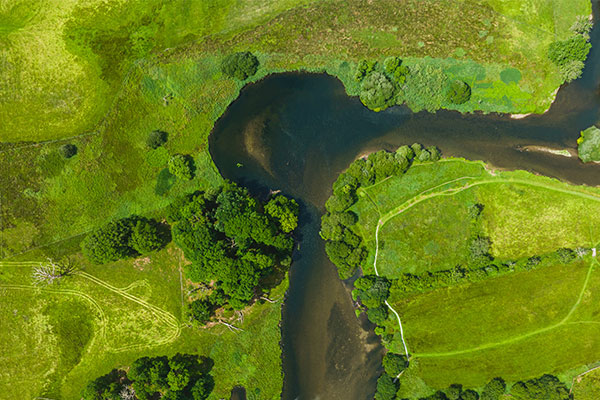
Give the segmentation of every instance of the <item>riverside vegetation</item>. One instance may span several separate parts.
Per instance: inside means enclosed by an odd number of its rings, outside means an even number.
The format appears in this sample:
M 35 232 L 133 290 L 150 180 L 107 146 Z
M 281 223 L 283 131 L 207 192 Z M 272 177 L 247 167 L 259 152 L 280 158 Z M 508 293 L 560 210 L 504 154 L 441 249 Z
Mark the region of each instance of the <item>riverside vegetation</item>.
M 200 191 L 199 200 L 224 185 L 208 153 L 208 137 L 213 125 L 246 84 L 272 73 L 293 70 L 325 72 L 339 77 L 349 94 L 359 96 L 364 82 L 356 80 L 356 69 L 365 62 L 373 65 L 372 98 L 377 99 L 379 81 L 405 82 L 405 100 L 414 110 L 444 107 L 462 111 L 541 112 L 549 107 L 555 90 L 567 77 L 549 57 L 550 44 L 586 32 L 585 17 L 592 12 L 589 0 L 563 0 L 543 4 L 537 1 L 407 1 L 402 4 L 389 0 L 375 2 L 290 0 L 258 3 L 249 1 L 194 2 L 153 0 L 128 2 L 67 0 L 54 4 L 18 1 L 0 4 L 0 60 L 3 67 L 0 139 L 0 163 L 6 173 L 0 174 L 0 284 L 4 294 L 0 318 L 6 327 L 0 341 L 10 344 L 0 382 L 1 393 L 9 398 L 43 396 L 77 399 L 86 383 L 99 375 L 133 363 L 142 351 L 150 356 L 170 356 L 176 353 L 209 354 L 214 359 L 215 397 L 226 397 L 234 385 L 246 386 L 249 398 L 276 398 L 281 391 L 280 306 L 288 281 L 280 275 L 288 259 L 271 253 L 272 268 L 260 269 L 253 260 L 245 295 L 228 304 L 224 289 L 193 281 L 187 259 L 165 230 L 164 209 L 183 196 Z M 76 262 L 79 270 L 51 287 L 31 285 L 32 270 L 57 263 L 68 255 Z M 81 248 L 93 260 L 90 234 L 109 244 L 102 252 L 107 264 L 96 264 L 81 254 Z M 286 234 L 284 210 L 273 214 L 260 213 Z M 208 232 L 222 242 L 239 242 L 217 226 Z M 233 266 L 248 264 L 234 253 L 235 246 L 226 251 Z M 241 314 L 235 309 L 247 300 L 251 286 L 259 290 Z M 215 223 L 215 216 L 205 209 L 203 219 Z M 243 244 L 254 250 L 260 246 L 250 240 Z M 391 87 L 393 99 L 399 94 L 395 82 Z M 111 246 L 111 234 L 123 240 Z M 26 389 L 11 383 L 27 380 Z M 570 71 L 580 64 L 566 63 Z
M 595 316 L 598 306 L 594 296 L 598 283 L 597 262 L 590 249 L 597 247 L 600 204 L 600 189 L 574 186 L 521 171 L 508 172 L 490 171 L 483 163 L 451 158 L 441 159 L 435 147 L 426 149 L 416 144 L 401 147 L 394 153 L 380 151 L 355 161 L 336 180 L 323 217 L 321 233 L 330 259 L 336 264 L 341 278 L 346 279 L 360 272 L 360 277 L 354 281 L 353 296 L 372 323 L 388 351 L 383 361 L 384 373 L 378 382 L 376 399 L 497 399 L 508 393 L 518 399 L 569 399 L 571 378 L 599 363 L 596 346 L 591 342 L 600 324 Z

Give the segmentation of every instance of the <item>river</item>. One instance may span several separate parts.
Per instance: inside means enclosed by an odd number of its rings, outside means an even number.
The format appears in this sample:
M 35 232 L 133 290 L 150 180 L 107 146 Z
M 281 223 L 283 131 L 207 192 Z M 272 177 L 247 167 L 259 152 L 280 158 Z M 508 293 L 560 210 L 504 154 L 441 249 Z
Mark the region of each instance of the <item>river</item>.
M 283 399 L 288 400 L 361 400 L 372 399 L 380 369 L 382 348 L 370 325 L 363 319 L 356 319 L 348 286 L 339 280 L 335 268 L 326 257 L 324 243 L 318 235 L 320 218 L 333 181 L 358 156 L 366 152 L 382 149 L 393 150 L 403 144 L 437 145 L 445 156 L 459 156 L 474 160 L 483 160 L 498 168 L 527 170 L 578 184 L 600 185 L 600 165 L 583 165 L 576 157 L 565 157 L 542 152 L 521 151 L 524 145 L 574 149 L 580 131 L 599 121 L 600 108 L 599 84 L 600 80 L 600 29 L 591 32 L 593 45 L 582 78 L 562 88 L 550 110 L 546 114 L 517 119 L 504 115 L 475 113 L 465 115 L 450 111 L 412 113 L 406 106 L 396 106 L 379 113 L 366 109 L 357 98 L 347 96 L 341 83 L 335 78 L 322 74 L 290 73 L 273 75 L 246 87 L 216 124 L 210 139 L 210 152 L 222 176 L 247 186 L 257 193 L 279 190 L 297 199 L 301 205 L 299 243 L 290 272 L 290 286 L 283 310 L 282 332 L 284 382 Z

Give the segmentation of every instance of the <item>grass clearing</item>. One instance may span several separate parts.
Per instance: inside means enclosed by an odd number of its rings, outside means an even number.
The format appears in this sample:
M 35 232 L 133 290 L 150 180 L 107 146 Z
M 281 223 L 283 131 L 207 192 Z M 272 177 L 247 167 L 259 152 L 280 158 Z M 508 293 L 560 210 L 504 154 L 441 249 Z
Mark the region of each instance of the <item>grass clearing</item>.
M 600 328 L 598 302 L 595 294 L 600 283 L 597 259 L 589 255 L 568 263 L 559 262 L 542 268 L 502 275 L 475 282 L 421 292 L 404 293 L 392 287 L 389 303 L 402 319 L 404 337 L 411 355 L 411 365 L 401 379 L 400 397 L 424 396 L 458 382 L 466 387 L 480 388 L 492 378 L 500 376 L 510 382 L 552 373 L 567 381 L 599 361 L 593 338 Z M 497 260 L 509 260 L 540 255 L 562 248 L 595 247 L 598 241 L 597 225 L 600 212 L 600 189 L 570 185 L 522 171 L 488 171 L 483 163 L 453 159 L 415 165 L 404 175 L 391 177 L 373 186 L 360 189 L 359 201 L 351 208 L 359 215 L 358 230 L 366 235 L 377 227 L 377 271 L 391 280 L 405 273 L 420 274 L 471 265 L 468 243 L 473 234 L 490 236 L 492 244 L 491 252 Z M 391 316 L 385 323 L 385 346 L 394 353 L 405 354 L 398 321 Z M 364 238 L 371 254 L 368 263 L 373 264 L 376 243 L 373 234 Z M 482 211 L 476 219 L 468 212 L 473 204 L 482 204 Z M 364 273 L 370 273 L 372 266 L 365 266 Z M 432 179 L 425 178 L 430 170 Z

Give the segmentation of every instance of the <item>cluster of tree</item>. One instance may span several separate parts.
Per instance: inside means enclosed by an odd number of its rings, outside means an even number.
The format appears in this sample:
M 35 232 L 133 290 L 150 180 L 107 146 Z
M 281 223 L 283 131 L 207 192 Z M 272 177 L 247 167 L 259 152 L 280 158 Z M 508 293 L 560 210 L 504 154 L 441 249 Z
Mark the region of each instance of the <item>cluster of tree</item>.
M 541 377 L 518 382 L 511 387 L 510 394 L 515 400 L 566 400 L 571 399 L 569 391 L 565 384 L 560 381 L 556 376 L 546 374 Z
M 401 103 L 403 86 L 410 71 L 406 66 L 402 64 L 402 60 L 397 57 L 387 57 L 381 67 L 376 61 L 371 61 L 363 60 L 359 62 L 355 75 L 355 79 L 361 83 L 360 99 L 363 104 L 370 109 L 376 111 L 380 111 L 395 104 Z
M 589 40 L 589 31 L 593 25 L 587 17 L 580 16 L 571 29 L 573 36 L 565 40 L 556 41 L 551 44 L 548 51 L 548 56 L 553 63 L 558 66 L 565 82 L 569 82 L 580 77 L 584 67 L 584 63 L 591 47 Z
M 559 249 L 559 250 L 539 256 L 525 257 L 515 260 L 501 262 L 492 259 L 486 266 L 479 266 L 479 264 L 469 267 L 458 266 L 452 269 L 433 272 L 426 272 L 420 275 L 404 274 L 397 278 L 392 280 L 392 286 L 395 291 L 406 293 L 415 292 L 423 292 L 470 282 L 470 283 L 482 281 L 489 278 L 521 271 L 526 271 L 559 264 L 567 264 L 573 261 L 577 256 L 576 252 L 570 249 Z
M 133 216 L 126 218 L 112 221 L 96 229 L 88 234 L 81 244 L 84 255 L 91 261 L 98 264 L 115 261 L 125 258 L 143 255 L 163 247 L 169 242 L 170 238 L 168 228 L 162 226 L 155 220 L 137 216 Z
M 382 364 L 385 372 L 378 378 L 375 396 L 375 400 L 392 400 L 396 399 L 396 395 L 399 388 L 398 376 L 408 367 L 409 363 L 405 356 L 390 352 L 387 352 L 383 358 Z
M 188 155 L 174 154 L 168 161 L 168 169 L 170 173 L 180 179 L 185 180 L 191 180 L 194 176 L 194 169 L 195 169 L 192 157 Z
M 259 66 L 259 62 L 256 56 L 251 53 L 252 52 L 238 52 L 227 55 L 221 62 L 221 71 L 226 75 L 240 80 L 244 80 L 254 75 L 257 71 Z
M 438 161 L 441 156 L 440 151 L 434 146 L 426 148 L 416 142 L 411 146 L 400 146 L 394 154 L 383 150 L 370 154 L 366 159 L 361 158 L 353 162 L 346 171 L 340 174 L 333 186 L 333 192 L 325 205 L 327 212 L 322 218 L 320 235 L 326 241 L 326 251 L 330 259 L 338 268 L 338 273 L 343 280 L 352 276 L 366 258 L 367 253 L 364 247 L 362 238 L 351 227 L 357 223 L 357 216 L 348 209 L 358 200 L 357 189 L 362 186 L 370 186 L 391 176 L 403 174 L 413 162 L 419 162 Z
M 173 224 L 172 233 L 174 241 L 184 252 L 185 256 L 193 264 L 186 266 L 186 273 L 191 280 L 213 286 L 213 290 L 220 290 L 226 295 L 228 304 L 237 309 L 245 307 L 254 297 L 255 293 L 259 288 L 259 282 L 276 273 L 278 267 L 289 267 L 294 240 L 291 234 L 298 224 L 298 205 L 294 200 L 280 195 L 273 198 L 264 204 L 250 195 L 247 190 L 227 181 L 222 187 L 215 191 L 199 192 L 182 197 L 170 205 L 167 210 L 167 220 Z M 220 303 L 207 299 L 204 308 L 213 308 Z
M 76 155 L 78 151 L 77 147 L 73 144 L 68 143 L 70 144 L 65 144 L 60 147 L 58 151 L 61 156 L 65 159 L 67 159 L 71 158 Z
M 81 394 L 82 400 L 151 400 L 159 398 L 167 400 L 202 400 L 207 399 L 214 387 L 214 381 L 209 372 L 212 367 L 212 360 L 195 355 L 179 353 L 171 357 L 162 356 L 158 357 L 142 357 L 133 362 L 128 371 L 115 369 L 108 374 L 95 379 L 86 386 Z
M 388 317 L 388 309 L 385 302 L 389 296 L 389 290 L 391 286 L 391 282 L 387 278 L 374 275 L 366 275 L 359 278 L 354 282 L 354 287 L 352 294 L 354 300 L 359 299 L 363 306 L 367 307 L 367 316 L 371 322 L 377 325 L 382 325 Z

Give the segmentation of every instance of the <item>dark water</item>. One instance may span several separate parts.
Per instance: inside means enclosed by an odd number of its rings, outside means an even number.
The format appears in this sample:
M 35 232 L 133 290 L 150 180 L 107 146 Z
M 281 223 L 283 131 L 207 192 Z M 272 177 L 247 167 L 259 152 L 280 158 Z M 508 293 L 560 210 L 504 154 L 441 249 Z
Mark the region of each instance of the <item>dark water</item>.
M 259 191 L 279 189 L 297 199 L 302 205 L 300 237 L 301 243 L 290 272 L 290 287 L 283 314 L 284 384 L 283 399 L 363 400 L 373 396 L 382 350 L 370 327 L 355 317 L 348 289 L 337 277 L 334 266 L 326 259 L 323 243 L 318 236 L 319 222 L 325 200 L 330 194 L 332 183 L 340 172 L 359 155 L 370 150 L 394 149 L 400 145 L 419 142 L 425 145 L 437 145 L 446 156 L 458 156 L 483 160 L 497 167 L 512 169 L 523 169 L 577 183 L 600 185 L 600 165 L 584 165 L 575 157 L 569 158 L 543 153 L 519 151 L 522 146 L 535 145 L 556 148 L 575 148 L 580 131 L 597 122 L 600 109 L 598 86 L 600 74 L 600 30 L 594 29 L 592 36 L 593 47 L 582 78 L 561 89 L 549 113 L 517 120 L 505 116 L 476 114 L 466 115 L 447 111 L 414 114 L 405 107 L 395 107 L 379 113 L 370 112 L 355 98 L 348 97 L 339 81 L 329 76 L 291 73 L 271 76 L 246 88 L 215 126 L 210 145 L 211 154 L 222 175 Z

